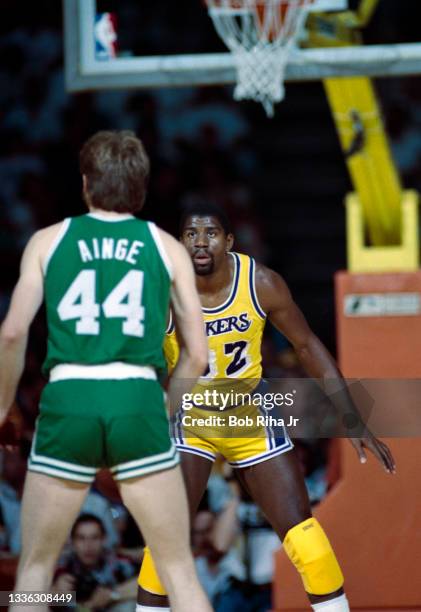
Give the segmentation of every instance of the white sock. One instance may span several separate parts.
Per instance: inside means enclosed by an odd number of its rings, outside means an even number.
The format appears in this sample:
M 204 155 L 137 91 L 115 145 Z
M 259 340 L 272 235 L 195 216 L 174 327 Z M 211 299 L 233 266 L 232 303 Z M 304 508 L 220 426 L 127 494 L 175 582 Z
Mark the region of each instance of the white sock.
M 320 603 L 314 604 L 311 606 L 314 612 L 350 612 L 349 604 L 346 596 L 347 595 L 343 594 L 335 598 Z
M 171 612 L 169 607 L 165 607 L 145 606 L 137 603 L 136 608 L 136 612 Z

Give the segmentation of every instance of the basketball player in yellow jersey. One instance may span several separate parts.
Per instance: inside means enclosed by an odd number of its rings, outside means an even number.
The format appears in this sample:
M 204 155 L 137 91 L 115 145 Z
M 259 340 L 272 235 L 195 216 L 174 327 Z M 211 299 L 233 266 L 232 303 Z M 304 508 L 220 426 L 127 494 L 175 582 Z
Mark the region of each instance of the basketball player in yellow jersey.
M 342 381 L 342 377 L 328 351 L 309 328 L 301 312 L 295 304 L 285 283 L 277 273 L 253 261 L 250 257 L 231 252 L 233 237 L 225 214 L 212 205 L 199 205 L 186 210 L 181 221 L 181 240 L 192 258 L 208 338 L 209 358 L 207 377 L 212 380 L 212 388 L 224 387 L 228 378 L 235 378 L 235 387 L 255 386 L 261 376 L 261 341 L 266 318 L 290 340 L 301 364 L 311 378 Z M 218 428 L 200 427 L 175 421 L 174 438 L 181 455 L 191 514 L 195 513 L 205 490 L 215 456 L 221 453 L 236 470 L 238 478 L 262 510 L 282 541 L 285 550 L 301 576 L 313 610 L 323 612 L 347 612 L 349 607 L 343 588 L 343 576 L 331 546 L 321 526 L 312 516 L 302 473 L 288 435 L 278 438 L 269 432 L 264 436 L 258 431 L 255 439 L 218 435 Z M 150 553 L 146 550 L 139 579 L 138 612 L 169 610 L 162 587 L 156 575 Z M 365 429 L 365 438 L 350 438 L 362 463 L 366 461 L 365 448 L 370 450 L 390 474 L 395 472 L 395 464 L 388 447 Z M 171 324 L 166 342 L 166 355 L 170 370 L 176 364 L 179 347 Z M 360 416 L 347 395 L 337 409 L 348 413 Z M 214 414 L 215 407 L 207 405 L 205 409 L 194 407 L 187 413 L 205 417 Z M 235 412 L 244 408 L 226 406 Z M 201 379 L 205 389 L 207 380 Z

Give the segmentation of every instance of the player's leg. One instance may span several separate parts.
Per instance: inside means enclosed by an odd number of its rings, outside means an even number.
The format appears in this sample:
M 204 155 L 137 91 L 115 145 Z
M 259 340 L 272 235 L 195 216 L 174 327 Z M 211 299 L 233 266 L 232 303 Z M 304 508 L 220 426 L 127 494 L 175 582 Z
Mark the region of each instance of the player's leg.
M 93 482 L 102 457 L 102 431 L 97 419 L 86 408 L 92 408 L 95 397 L 87 397 L 80 386 L 90 381 L 67 380 L 47 384 L 42 393 L 40 404 L 40 412 L 28 464 L 29 468 L 25 483 L 22 507 L 22 552 L 18 569 L 17 590 L 49 590 L 56 561 L 86 495 L 89 486 Z
M 195 516 L 200 503 L 205 493 L 209 478 L 212 470 L 213 462 L 209 460 L 187 452 L 181 452 L 181 466 L 185 484 L 190 514 L 190 518 Z
M 190 518 L 194 516 L 206 489 L 207 484 L 212 468 L 212 461 L 188 452 L 181 452 L 181 465 L 184 478 L 189 508 Z M 147 608 L 152 609 L 169 609 L 168 598 L 164 595 L 165 591 L 161 584 L 155 568 L 149 549 L 148 547 L 145 552 L 139 579 L 138 595 L 137 599 L 139 612 Z
M 189 513 L 181 469 L 177 467 L 137 479 L 123 480 L 119 482 L 123 501 L 137 522 L 152 552 L 159 574 L 168 593 L 173 612 L 209 612 L 211 608 L 197 578 L 194 562 L 190 548 Z
M 88 489 L 89 483 L 72 482 L 67 480 L 29 471 L 26 478 L 21 509 L 22 551 L 19 564 L 15 591 L 50 591 L 55 564 L 73 523 L 77 516 Z M 28 607 L 14 606 L 10 609 L 16 612 L 22 610 L 27 611 Z M 44 608 L 36 607 L 40 611 Z
M 294 450 L 290 450 L 273 458 L 248 467 L 236 470 L 239 479 L 262 510 L 284 544 L 284 548 L 301 575 L 310 601 L 315 610 L 319 609 L 316 605 L 324 603 L 319 612 L 346 612 L 349 608 L 342 587 L 343 581 L 340 569 L 326 536 L 318 523 L 312 516 L 308 496 L 300 466 Z

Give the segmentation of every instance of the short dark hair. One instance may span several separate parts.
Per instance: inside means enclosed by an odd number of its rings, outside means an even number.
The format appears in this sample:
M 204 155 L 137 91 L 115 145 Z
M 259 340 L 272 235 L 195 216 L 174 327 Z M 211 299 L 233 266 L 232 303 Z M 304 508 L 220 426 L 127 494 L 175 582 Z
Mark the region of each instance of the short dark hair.
M 232 229 L 230 221 L 227 215 L 223 209 L 217 205 L 211 202 L 201 202 L 190 203 L 182 208 L 181 216 L 179 226 L 179 231 L 180 235 L 183 233 L 185 224 L 188 217 L 195 216 L 211 216 L 216 218 L 221 225 L 226 235 L 232 233 Z
M 133 213 L 142 209 L 145 200 L 150 168 L 150 162 L 141 140 L 137 138 L 134 132 L 127 130 L 120 131 L 99 131 L 85 142 L 80 152 L 80 172 L 87 177 L 87 190 L 92 206 L 100 209 L 122 213 Z
M 105 536 L 106 532 L 104 525 L 101 519 L 97 516 L 93 514 L 89 513 L 82 513 L 76 520 L 71 530 L 71 539 L 75 538 L 76 531 L 80 524 L 93 522 L 97 524 L 100 528 L 102 535 Z

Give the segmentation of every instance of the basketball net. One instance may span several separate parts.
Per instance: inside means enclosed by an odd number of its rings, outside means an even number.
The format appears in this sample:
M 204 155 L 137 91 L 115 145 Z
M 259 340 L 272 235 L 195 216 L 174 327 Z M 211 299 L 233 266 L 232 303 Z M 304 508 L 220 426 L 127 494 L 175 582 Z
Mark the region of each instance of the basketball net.
M 270 118 L 274 113 L 274 104 L 282 100 L 285 94 L 284 85 L 285 69 L 292 49 L 301 31 L 307 14 L 306 8 L 313 0 L 206 0 L 209 14 L 219 35 L 233 54 L 237 75 L 237 82 L 234 93 L 235 100 L 251 99 L 261 103 Z

